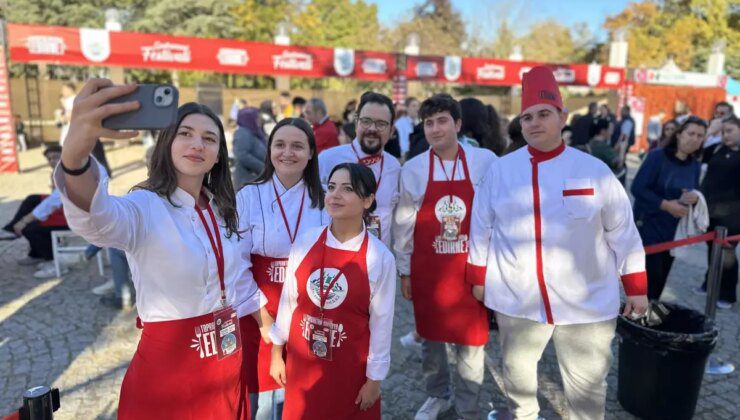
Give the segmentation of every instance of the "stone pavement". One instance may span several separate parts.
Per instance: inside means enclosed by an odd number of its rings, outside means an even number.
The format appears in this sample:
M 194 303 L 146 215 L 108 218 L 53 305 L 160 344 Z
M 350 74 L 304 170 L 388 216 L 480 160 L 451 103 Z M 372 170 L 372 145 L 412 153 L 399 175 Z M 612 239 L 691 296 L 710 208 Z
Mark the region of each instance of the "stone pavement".
M 42 384 L 51 384 L 61 390 L 61 409 L 55 415 L 59 419 L 115 418 L 119 389 L 126 368 L 135 350 L 139 335 L 135 325 L 135 311 L 119 312 L 102 307 L 89 289 L 102 282 L 94 263 L 76 263 L 70 272 L 61 279 L 41 280 L 33 279 L 33 268 L 18 266 L 14 261 L 25 255 L 26 245 L 23 240 L 0 242 L 0 266 L 5 267 L 0 274 L 0 418 L 19 406 L 23 389 Z M 383 417 L 389 419 L 410 419 L 425 399 L 419 351 L 400 347 L 398 338 L 414 328 L 410 303 L 403 300 L 399 292 L 394 331 L 391 373 L 383 383 Z M 29 168 L 22 174 L 0 175 L 0 220 L 8 220 L 25 194 L 47 192 L 50 170 L 45 166 L 39 148 L 21 154 L 22 168 Z M 740 371 L 727 376 L 715 377 L 705 375 L 696 413 L 698 419 L 732 419 L 740 405 Z M 699 248 L 688 260 L 676 262 L 664 294 L 665 299 L 703 311 L 705 298 L 693 294 L 689 288 L 701 283 L 706 265 L 704 250 Z M 560 376 L 554 352 L 550 345 L 540 363 L 540 402 L 543 416 L 548 419 L 567 418 Z M 108 150 L 108 156 L 115 176 L 110 186 L 113 193 L 121 194 L 145 176 L 141 146 L 127 146 Z M 481 402 L 481 413 L 504 405 L 499 350 L 494 332 L 487 347 L 488 367 Z M 718 311 L 717 318 L 722 337 L 714 354 L 739 366 L 740 310 L 737 305 L 733 310 Z M 614 340 L 615 359 L 608 380 L 607 419 L 632 419 L 616 401 L 616 350 L 619 343 Z M 453 413 L 448 411 L 440 418 L 453 419 Z

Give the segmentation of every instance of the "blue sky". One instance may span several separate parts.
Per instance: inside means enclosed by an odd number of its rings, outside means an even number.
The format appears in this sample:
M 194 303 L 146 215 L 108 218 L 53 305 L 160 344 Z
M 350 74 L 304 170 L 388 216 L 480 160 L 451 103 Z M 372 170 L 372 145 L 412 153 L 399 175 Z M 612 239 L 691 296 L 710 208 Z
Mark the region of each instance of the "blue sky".
M 526 32 L 530 25 L 536 22 L 550 18 L 554 19 L 566 26 L 572 27 L 574 23 L 583 22 L 588 23 L 592 33 L 596 34 L 600 40 L 606 40 L 606 33 L 601 27 L 607 16 L 617 14 L 625 8 L 629 0 L 499 0 L 452 0 L 454 7 L 463 14 L 464 19 L 478 29 L 486 39 L 495 39 L 495 29 L 500 16 L 508 16 L 509 23 L 513 24 L 520 36 Z M 378 11 L 380 22 L 390 27 L 400 19 L 405 19 L 411 17 L 413 5 L 420 4 L 425 0 L 364 0 L 378 5 Z M 494 28 L 488 33 L 483 32 L 488 28 Z

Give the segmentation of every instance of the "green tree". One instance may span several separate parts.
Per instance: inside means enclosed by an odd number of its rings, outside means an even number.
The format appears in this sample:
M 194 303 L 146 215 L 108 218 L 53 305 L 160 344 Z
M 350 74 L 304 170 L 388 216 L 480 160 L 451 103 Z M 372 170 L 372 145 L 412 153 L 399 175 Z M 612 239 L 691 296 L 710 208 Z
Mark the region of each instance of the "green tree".
M 577 47 L 571 35 L 570 29 L 560 24 L 554 20 L 546 20 L 532 25 L 528 34 L 521 38 L 519 42 L 522 46 L 524 58 L 528 60 L 556 63 L 570 62 L 577 59 Z
M 147 0 L 97 0 L 85 1 L 63 0 L 9 0 L 6 14 L 8 21 L 16 23 L 30 23 L 65 26 L 82 27 L 103 27 L 105 20 L 105 10 L 112 8 L 129 11 L 129 14 L 133 15 L 146 8 Z
M 296 1 L 286 0 L 243 0 L 233 10 L 238 27 L 239 25 L 241 39 L 254 41 L 269 42 L 273 42 L 275 36 L 278 23 L 290 21 L 294 10 L 296 10 Z
M 465 30 L 466 26 L 459 11 L 455 10 L 449 0 L 427 0 L 413 8 L 413 16 L 411 20 L 399 23 L 395 28 L 385 34 L 383 44 L 392 51 L 399 52 L 403 50 L 409 34 L 414 33 L 418 34 L 420 38 L 420 54 L 439 55 L 463 55 L 467 37 Z
M 313 0 L 299 13 L 294 18 L 295 31 L 292 37 L 295 44 L 331 47 L 343 47 L 370 50 L 377 50 L 380 46 L 379 38 L 380 26 L 377 15 L 377 6 L 369 4 L 362 0 Z

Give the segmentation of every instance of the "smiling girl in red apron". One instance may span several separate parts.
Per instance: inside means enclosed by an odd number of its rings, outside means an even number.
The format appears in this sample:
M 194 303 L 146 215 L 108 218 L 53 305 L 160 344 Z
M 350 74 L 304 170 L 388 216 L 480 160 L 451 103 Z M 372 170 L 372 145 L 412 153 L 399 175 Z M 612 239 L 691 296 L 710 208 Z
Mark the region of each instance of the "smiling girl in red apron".
M 313 131 L 308 123 L 299 118 L 287 118 L 280 121 L 270 134 L 264 172 L 255 182 L 244 187 L 237 195 L 237 204 L 240 220 L 240 230 L 250 232 L 252 238 L 251 249 L 252 273 L 257 284 L 268 300 L 266 307 L 272 318 L 276 317 L 291 246 L 300 232 L 328 224 L 329 219 L 323 210 L 323 192 L 318 174 L 318 161 Z M 262 340 L 256 321 L 246 315 L 240 322 L 245 350 L 243 362 L 242 379 L 243 392 L 249 396 L 252 418 L 280 418 L 284 396 L 280 385 L 271 378 L 269 370 L 272 345 Z
M 137 102 L 105 105 L 112 98 L 131 93 L 136 86 L 114 86 L 107 80 L 91 79 L 77 96 L 65 148 L 53 178 L 62 196 L 66 218 L 71 229 L 88 241 L 102 247 L 115 247 L 124 251 L 131 266 L 137 301 L 137 310 L 143 329 L 139 345 L 123 380 L 118 410 L 118 419 L 236 419 L 248 409 L 240 394 L 240 373 L 242 354 L 238 310 L 259 320 L 265 338 L 273 320 L 263 308 L 265 301 L 249 274 L 249 260 L 240 255 L 239 240 L 249 240 L 248 233 L 240 236 L 223 128 L 218 117 L 207 107 L 192 102 L 179 107 L 176 122 L 161 131 L 153 156 L 148 179 L 124 197 L 109 196 L 99 166 L 89 154 L 99 137 L 128 138 L 133 134 L 102 128 L 102 120 L 114 114 L 135 110 Z
M 363 215 L 369 213 L 374 206 L 375 181 L 371 170 L 352 162 L 336 166 L 329 179 L 326 205 L 333 222 L 330 227 L 312 230 L 299 238 L 294 245 L 288 265 L 288 275 L 281 297 L 277 324 L 270 333 L 274 342 L 271 367 L 271 375 L 286 387 L 284 419 L 380 419 L 380 381 L 387 375 L 390 361 L 390 346 L 395 288 L 395 263 L 392 255 L 381 241 L 369 233 L 363 222 Z M 283 362 L 281 344 L 287 342 L 287 361 Z

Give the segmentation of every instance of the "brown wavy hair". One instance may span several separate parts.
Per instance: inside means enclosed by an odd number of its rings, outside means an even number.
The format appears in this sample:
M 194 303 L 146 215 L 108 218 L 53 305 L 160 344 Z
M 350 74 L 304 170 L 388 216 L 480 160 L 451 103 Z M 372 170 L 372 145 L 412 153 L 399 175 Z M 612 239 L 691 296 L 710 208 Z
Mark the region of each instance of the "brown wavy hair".
M 217 161 L 203 180 L 203 184 L 213 195 L 218 208 L 218 212 L 225 223 L 228 237 L 235 233 L 239 238 L 238 230 L 238 219 L 236 207 L 236 200 L 229 165 L 228 154 L 223 126 L 220 120 L 212 110 L 206 106 L 195 102 L 190 102 L 179 107 L 176 122 L 160 132 L 152 156 L 148 171 L 148 179 L 134 186 L 132 190 L 141 189 L 151 191 L 167 199 L 173 206 L 178 207 L 171 201 L 171 196 L 178 186 L 176 170 L 172 160 L 171 147 L 180 126 L 185 117 L 192 114 L 200 114 L 208 117 L 218 126 L 219 140 L 219 148 Z

